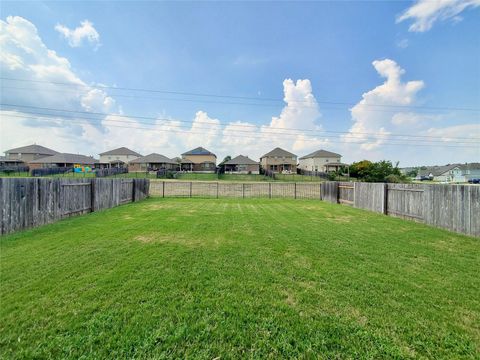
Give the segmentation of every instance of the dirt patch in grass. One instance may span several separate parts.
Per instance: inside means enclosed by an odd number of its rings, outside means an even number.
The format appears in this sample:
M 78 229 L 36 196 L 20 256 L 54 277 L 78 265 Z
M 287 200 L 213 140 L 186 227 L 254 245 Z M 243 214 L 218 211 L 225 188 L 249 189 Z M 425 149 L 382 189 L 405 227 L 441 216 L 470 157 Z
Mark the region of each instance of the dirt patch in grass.
M 223 238 L 215 237 L 209 237 L 208 239 L 195 237 L 196 236 L 190 236 L 186 234 L 172 234 L 150 233 L 146 233 L 134 237 L 134 241 L 140 242 L 144 244 L 173 244 L 182 245 L 188 247 L 200 247 L 205 246 L 209 247 L 213 246 L 215 247 L 221 244 L 224 240 Z

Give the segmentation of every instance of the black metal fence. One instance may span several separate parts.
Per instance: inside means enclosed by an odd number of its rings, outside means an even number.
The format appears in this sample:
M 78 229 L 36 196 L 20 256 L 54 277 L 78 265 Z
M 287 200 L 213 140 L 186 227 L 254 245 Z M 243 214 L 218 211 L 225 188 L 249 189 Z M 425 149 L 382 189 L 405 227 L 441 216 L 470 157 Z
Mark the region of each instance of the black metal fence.
M 48 176 L 50 175 L 65 174 L 71 172 L 73 172 L 73 167 L 54 167 L 50 168 L 45 168 L 33 169 L 30 174 L 34 177 Z
M 114 167 L 112 168 L 108 168 L 98 169 L 94 170 L 95 176 L 98 177 L 105 177 L 128 173 L 128 169 L 126 168 L 118 168 Z

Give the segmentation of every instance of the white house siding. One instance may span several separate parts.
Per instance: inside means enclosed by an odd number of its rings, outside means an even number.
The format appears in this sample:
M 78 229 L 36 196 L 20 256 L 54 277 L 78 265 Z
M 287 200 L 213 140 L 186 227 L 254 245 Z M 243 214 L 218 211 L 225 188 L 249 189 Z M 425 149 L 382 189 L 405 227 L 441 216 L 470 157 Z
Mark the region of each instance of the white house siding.
M 310 171 L 318 171 L 322 172 L 326 171 L 324 166 L 330 163 L 337 163 L 341 161 L 341 157 L 331 157 L 329 158 L 314 158 L 300 159 L 299 162 L 299 168 L 303 170 Z

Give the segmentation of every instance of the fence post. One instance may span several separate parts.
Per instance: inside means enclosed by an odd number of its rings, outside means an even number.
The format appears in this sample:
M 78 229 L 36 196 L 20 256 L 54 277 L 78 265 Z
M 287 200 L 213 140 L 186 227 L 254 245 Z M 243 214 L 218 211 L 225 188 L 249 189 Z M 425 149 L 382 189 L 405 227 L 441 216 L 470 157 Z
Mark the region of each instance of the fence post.
M 271 182 L 269 182 L 269 198 L 271 198 Z
M 322 200 L 322 184 L 323 183 L 319 182 L 319 200 Z
M 135 202 L 135 198 L 136 186 L 137 186 L 136 181 L 135 179 L 132 179 L 132 202 Z
M 162 181 L 162 198 L 166 197 L 165 196 L 165 181 Z
M 355 196 L 356 191 L 355 186 L 355 182 L 353 182 L 353 207 L 356 207 L 356 202 L 355 204 L 356 198 L 356 194 Z
M 192 196 L 192 182 L 190 182 L 190 199 Z
M 246 184 L 242 183 L 242 198 L 245 198 L 245 185 Z
M 387 215 L 388 213 L 388 183 L 386 183 L 384 184 L 383 195 L 383 214 Z
M 294 186 L 294 199 L 298 198 L 297 197 L 297 190 L 296 192 L 297 187 L 297 183 L 295 181 Z
M 93 177 L 91 180 L 91 212 L 93 212 L 95 211 L 94 207 L 95 201 L 95 180 Z
M 218 200 L 219 193 L 218 189 L 219 185 L 218 181 L 216 184 L 216 197 Z

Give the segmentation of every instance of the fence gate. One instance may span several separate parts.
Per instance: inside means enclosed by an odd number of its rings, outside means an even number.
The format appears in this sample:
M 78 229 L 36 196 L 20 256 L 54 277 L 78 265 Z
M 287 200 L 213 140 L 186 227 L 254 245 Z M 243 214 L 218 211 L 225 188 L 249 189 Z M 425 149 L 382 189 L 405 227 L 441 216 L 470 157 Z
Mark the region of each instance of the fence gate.
M 122 178 L 121 182 L 120 195 L 120 203 L 125 203 L 134 201 L 133 200 L 133 179 L 127 180 L 123 180 Z
M 63 180 L 60 185 L 60 212 L 62 217 L 65 216 L 77 215 L 84 212 L 90 212 L 92 209 L 92 189 L 91 182 L 70 182 L 67 180 Z

